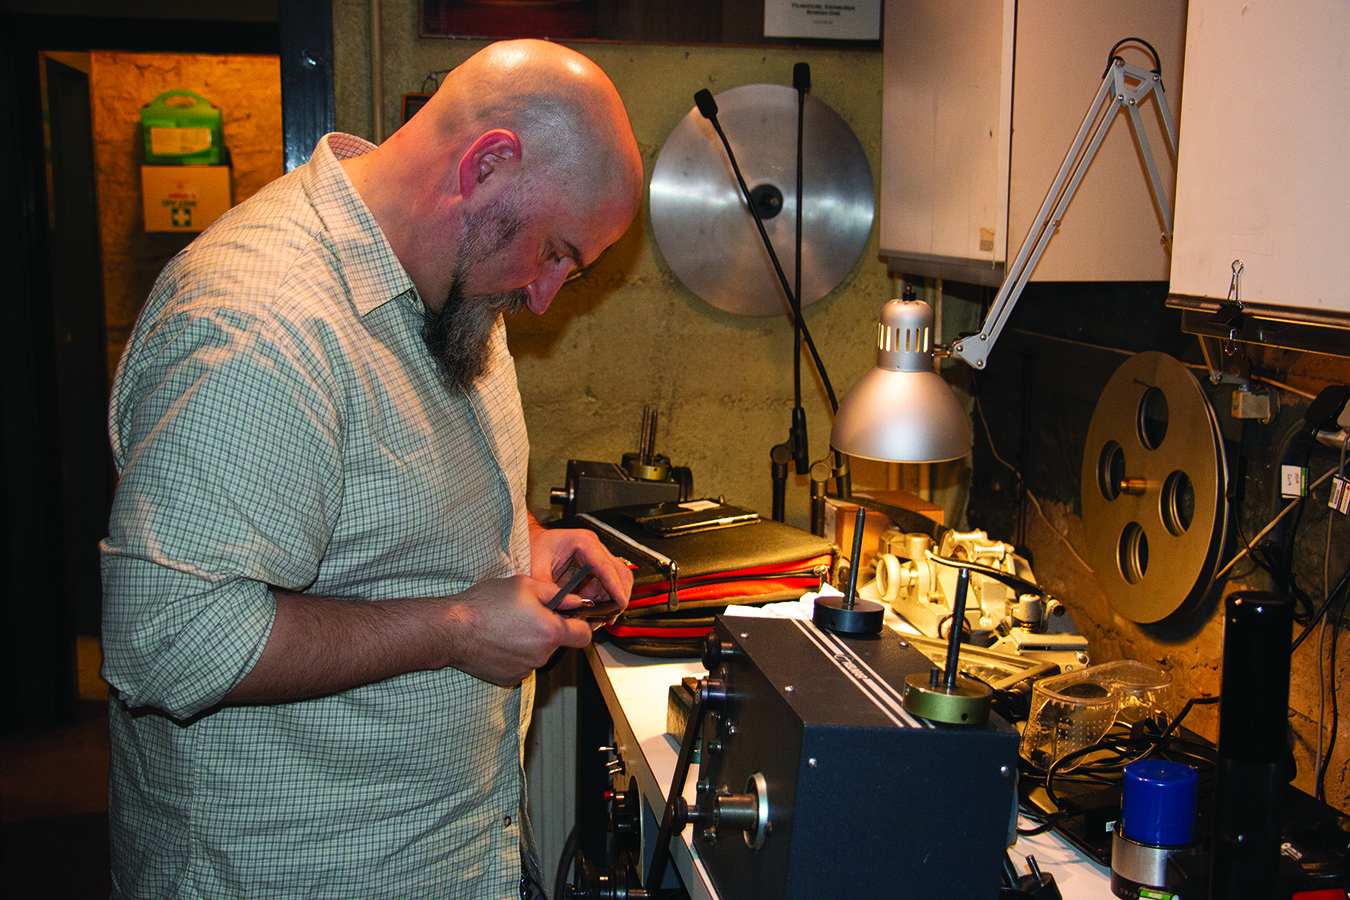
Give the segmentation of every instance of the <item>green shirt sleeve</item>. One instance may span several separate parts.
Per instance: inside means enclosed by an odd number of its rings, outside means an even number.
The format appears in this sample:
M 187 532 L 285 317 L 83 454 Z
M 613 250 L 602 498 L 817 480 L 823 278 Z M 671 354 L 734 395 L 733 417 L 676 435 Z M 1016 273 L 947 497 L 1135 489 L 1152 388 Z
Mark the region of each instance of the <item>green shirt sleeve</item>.
M 314 581 L 341 504 L 340 422 L 330 378 L 314 342 L 235 309 L 198 302 L 162 321 L 138 351 L 137 377 L 114 398 L 112 427 L 121 475 L 103 553 L 105 676 L 128 706 L 153 706 L 186 719 L 220 702 L 253 666 L 267 638 L 276 609 L 269 585 L 300 591 Z

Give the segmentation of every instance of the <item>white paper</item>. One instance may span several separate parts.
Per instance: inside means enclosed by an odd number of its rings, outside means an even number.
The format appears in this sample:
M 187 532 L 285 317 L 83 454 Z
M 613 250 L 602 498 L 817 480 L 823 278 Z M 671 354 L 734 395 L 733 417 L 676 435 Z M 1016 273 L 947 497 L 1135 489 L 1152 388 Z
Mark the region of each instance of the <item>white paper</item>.
M 880 40 L 881 0 L 765 0 L 764 34 L 768 37 L 792 37 L 849 40 Z

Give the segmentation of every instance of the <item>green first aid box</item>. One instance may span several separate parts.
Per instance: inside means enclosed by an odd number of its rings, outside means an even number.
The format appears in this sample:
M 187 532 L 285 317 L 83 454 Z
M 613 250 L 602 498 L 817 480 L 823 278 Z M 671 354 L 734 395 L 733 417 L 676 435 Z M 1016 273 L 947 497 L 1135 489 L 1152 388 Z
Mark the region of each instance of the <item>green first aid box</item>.
M 221 109 L 194 93 L 186 90 L 169 90 L 141 108 L 141 120 L 145 152 L 145 164 L 153 166 L 174 165 L 220 165 L 225 155 Z

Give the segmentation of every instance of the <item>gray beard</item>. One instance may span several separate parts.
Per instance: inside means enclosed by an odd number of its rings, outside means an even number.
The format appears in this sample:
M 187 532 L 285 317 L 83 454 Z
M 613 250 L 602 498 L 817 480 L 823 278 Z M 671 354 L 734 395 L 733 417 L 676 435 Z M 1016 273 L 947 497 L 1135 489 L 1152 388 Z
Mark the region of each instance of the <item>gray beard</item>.
M 423 339 L 450 387 L 460 393 L 468 393 L 487 370 L 489 343 L 499 315 L 515 313 L 524 307 L 529 297 L 523 289 L 488 295 L 466 296 L 463 289 L 463 278 L 456 277 L 441 308 L 426 320 L 422 332 Z
M 426 319 L 422 331 L 423 339 L 450 387 L 461 393 L 468 393 L 485 372 L 488 364 L 488 345 L 499 315 L 519 312 L 528 302 L 528 294 L 522 289 L 484 295 L 467 295 L 464 286 L 468 272 L 512 241 L 521 226 L 521 217 L 509 198 L 504 198 L 465 222 L 457 250 L 456 263 L 446 298 L 439 310 Z

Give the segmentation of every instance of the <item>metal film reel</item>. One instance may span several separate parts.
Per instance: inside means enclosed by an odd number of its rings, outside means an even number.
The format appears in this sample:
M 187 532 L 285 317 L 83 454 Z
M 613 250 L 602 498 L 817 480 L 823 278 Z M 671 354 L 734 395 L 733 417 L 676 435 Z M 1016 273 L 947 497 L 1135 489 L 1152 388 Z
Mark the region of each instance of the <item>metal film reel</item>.
M 649 195 L 653 232 L 664 259 L 686 287 L 718 309 L 743 316 L 777 316 L 791 311 L 769 256 L 741 194 L 726 153 L 710 122 L 695 108 L 676 126 L 661 151 L 652 174 Z M 810 93 L 804 103 L 801 307 L 806 307 L 833 291 L 852 269 L 866 247 L 874 218 L 874 186 L 871 169 L 860 141 L 840 115 Z M 719 118 L 784 272 L 791 283 L 795 269 L 798 92 L 789 86 L 750 83 L 716 94 Z
M 1142 352 L 1130 358 L 1111 376 L 1098 402 L 1089 427 L 1082 469 L 1081 502 L 1088 557 L 1100 586 L 1115 610 L 1137 623 L 1154 623 L 1190 612 L 1209 591 L 1226 538 L 1229 519 L 1226 494 L 1227 470 L 1218 420 L 1196 378 L 1174 358 L 1159 352 Z

